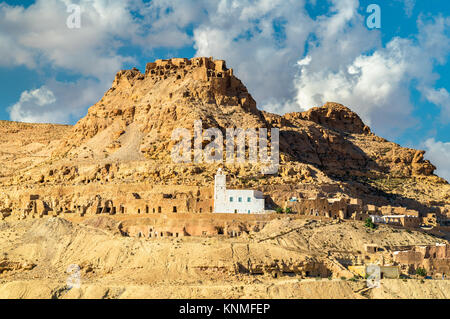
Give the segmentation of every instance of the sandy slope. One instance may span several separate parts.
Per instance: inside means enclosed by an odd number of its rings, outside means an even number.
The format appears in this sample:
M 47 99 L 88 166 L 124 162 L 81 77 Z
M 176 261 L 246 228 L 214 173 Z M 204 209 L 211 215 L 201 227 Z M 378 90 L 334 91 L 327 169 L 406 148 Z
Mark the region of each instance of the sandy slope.
M 225 282 L 212 284 L 208 283 L 193 285 L 146 285 L 112 284 L 105 282 L 81 282 L 80 288 L 68 289 L 64 282 L 52 282 L 40 280 L 7 282 L 0 284 L 0 298 L 22 298 L 26 299 L 37 298 L 45 299 L 52 298 L 70 299 L 77 298 L 99 299 L 110 298 L 139 298 L 161 299 L 170 298 L 260 298 L 332 299 L 350 299 L 372 298 L 376 299 L 405 298 L 446 299 L 450 298 L 450 281 L 427 280 L 422 283 L 418 280 L 409 280 L 405 281 L 398 279 L 383 279 L 379 288 L 367 290 L 364 281 L 354 282 L 337 279 L 329 280 L 304 279 L 287 281 L 275 280 L 258 283 L 229 283 Z
M 363 249 L 359 246 L 370 235 L 375 243 L 408 243 L 412 244 L 432 242 L 435 238 L 422 234 L 410 234 L 407 238 L 403 232 L 395 232 L 389 228 L 377 230 L 378 234 L 369 234 L 355 222 L 337 223 L 323 223 L 285 219 L 272 221 L 261 232 L 238 238 L 189 238 L 153 240 L 123 237 L 111 230 L 111 224 L 91 221 L 89 225 L 75 224 L 60 218 L 49 218 L 29 221 L 12 222 L 0 222 L 0 260 L 6 261 L 10 268 L 0 274 L 0 298 L 450 298 L 450 281 L 427 280 L 423 283 L 417 280 L 383 280 L 381 289 L 367 291 L 363 280 L 355 282 L 338 278 L 330 279 L 303 279 L 296 275 L 275 279 L 266 275 L 251 275 L 234 272 L 236 263 L 245 264 L 249 259 L 254 263 L 270 263 L 277 259 L 298 260 L 314 255 L 323 256 L 329 250 L 340 248 L 350 250 Z M 67 280 L 74 274 L 67 271 L 70 264 L 80 265 L 81 288 L 67 289 Z M 353 239 L 337 241 L 342 232 Z

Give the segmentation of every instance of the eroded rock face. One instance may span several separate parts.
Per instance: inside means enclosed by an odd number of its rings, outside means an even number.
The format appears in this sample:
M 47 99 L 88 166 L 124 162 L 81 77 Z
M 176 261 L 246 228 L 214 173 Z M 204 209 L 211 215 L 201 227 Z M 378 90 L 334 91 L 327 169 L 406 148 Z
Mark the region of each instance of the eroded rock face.
M 315 107 L 305 112 L 299 113 L 290 113 L 280 116 L 264 112 L 265 120 L 272 125 L 280 128 L 282 132 L 281 151 L 288 155 L 289 159 L 315 165 L 330 174 L 339 176 L 353 174 L 374 175 L 372 174 L 386 173 L 401 177 L 422 176 L 431 176 L 436 168 L 428 161 L 423 158 L 425 151 L 405 148 L 390 142 L 373 134 L 368 126 L 366 126 L 357 114 L 341 104 L 329 102 L 320 107 Z
M 28 262 L 21 262 L 6 260 L 8 259 L 2 259 L 4 260 L 0 260 L 0 274 L 7 272 L 9 272 L 24 271 L 33 269 L 35 266 L 35 264 Z
M 254 100 L 240 80 L 233 75 L 232 69 L 227 69 L 224 61 L 207 58 L 194 58 L 190 60 L 184 59 L 159 60 L 147 64 L 145 75 L 136 69 L 126 70 L 118 72 L 111 88 L 99 102 L 90 108 L 87 115 L 77 123 L 69 137 L 54 154 L 78 158 L 104 158 L 106 154 L 118 153 L 115 157 L 122 159 L 127 156 L 119 151 L 126 148 L 128 157 L 135 159 L 156 157 L 162 151 L 161 157 L 168 156 L 167 151 L 170 144 L 171 134 L 174 129 L 180 127 L 192 128 L 195 120 L 202 120 L 205 128 L 210 127 L 241 126 L 260 127 L 264 125 Z M 96 135 L 98 140 L 88 141 Z
M 402 201 L 393 205 L 413 205 L 415 210 L 419 205 L 444 205 L 450 202 L 448 183 L 433 174 L 435 167 L 423 157 L 424 151 L 405 148 L 374 135 L 357 114 L 341 104 L 330 102 L 301 113 L 289 113 L 282 116 L 258 110 L 255 102 L 245 86 L 226 65 L 225 61 L 208 58 L 176 59 L 149 62 L 144 73 L 135 68 L 118 72 L 111 87 L 75 126 L 38 125 L 7 122 L 0 122 L 1 144 L 9 150 L 0 170 L 0 183 L 6 190 L 0 197 L 0 209 L 11 211 L 32 211 L 28 195 L 41 194 L 43 199 L 53 210 L 51 214 L 73 210 L 86 210 L 86 214 L 95 209 L 93 204 L 97 195 L 107 200 L 124 195 L 120 186 L 128 187 L 130 183 L 147 186 L 177 185 L 181 188 L 192 186 L 211 186 L 215 172 L 222 163 L 192 163 L 184 165 L 173 163 L 170 154 L 175 142 L 170 136 L 175 128 L 187 128 L 193 136 L 194 121 L 201 120 L 204 130 L 211 127 L 218 128 L 224 133 L 227 128 L 280 128 L 280 168 L 276 174 L 264 176 L 260 174 L 260 164 L 224 165 L 231 179 L 230 186 L 244 188 L 260 188 L 275 194 L 273 205 L 278 205 L 286 186 L 294 193 L 297 186 L 305 190 L 305 196 L 347 196 L 361 199 L 377 205 L 387 205 L 395 194 Z M 33 139 L 31 131 L 36 131 L 37 141 Z M 36 211 L 49 212 L 37 206 Z M 13 147 L 8 147 L 13 139 Z
M 341 104 L 329 102 L 321 107 L 315 107 L 303 113 L 289 113 L 283 116 L 258 111 L 254 100 L 240 80 L 235 77 L 232 70 L 226 67 L 225 61 L 208 58 L 181 59 L 176 58 L 148 63 L 144 74 L 135 68 L 118 72 L 111 88 L 100 101 L 89 109 L 87 116 L 80 120 L 54 154 L 58 157 L 74 159 L 101 160 L 141 160 L 150 159 L 170 162 L 170 150 L 176 142 L 171 140 L 171 134 L 174 129 L 182 127 L 192 130 L 195 120 L 201 120 L 204 128 L 217 127 L 223 132 L 230 127 L 252 128 L 267 127 L 277 127 L 281 129 L 280 146 L 282 162 L 296 161 L 313 165 L 332 175 L 378 174 L 391 173 L 403 177 L 432 175 L 435 167 L 423 158 L 423 151 L 408 150 L 374 135 L 357 114 Z
M 310 121 L 334 130 L 343 132 L 359 134 L 370 134 L 371 132 L 369 127 L 365 125 L 358 115 L 350 110 L 350 109 L 340 104 L 331 102 L 328 102 L 321 107 L 314 107 L 307 111 L 300 113 L 289 113 L 284 116 L 287 120 L 301 119 Z

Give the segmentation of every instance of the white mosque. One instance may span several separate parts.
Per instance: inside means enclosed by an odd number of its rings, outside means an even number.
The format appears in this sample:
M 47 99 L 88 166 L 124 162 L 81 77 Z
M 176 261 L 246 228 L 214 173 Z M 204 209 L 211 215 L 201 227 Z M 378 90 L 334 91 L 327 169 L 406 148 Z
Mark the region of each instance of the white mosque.
M 227 213 L 250 214 L 257 214 L 264 213 L 265 203 L 262 191 L 252 190 L 242 190 L 226 189 L 226 175 L 223 173 L 221 168 L 219 168 L 215 177 L 214 194 L 214 213 Z

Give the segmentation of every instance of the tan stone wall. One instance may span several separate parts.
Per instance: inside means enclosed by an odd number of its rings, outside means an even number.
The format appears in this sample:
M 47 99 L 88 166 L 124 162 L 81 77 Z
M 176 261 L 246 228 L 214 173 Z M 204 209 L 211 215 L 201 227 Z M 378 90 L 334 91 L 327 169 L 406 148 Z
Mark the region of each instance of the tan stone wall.
M 401 223 L 403 227 L 412 228 L 416 228 L 420 226 L 420 218 L 416 217 L 404 217 L 400 219 Z
M 287 201 L 285 205 L 286 207 L 290 207 L 294 213 L 310 216 L 322 216 L 330 218 L 339 218 L 343 219 L 347 217 L 347 209 L 348 205 L 345 199 L 334 202 L 330 202 L 325 198 L 317 198 L 315 199 L 299 199 L 297 202 L 293 201 Z
M 262 215 L 243 215 L 207 213 L 205 214 L 164 214 L 162 213 L 137 216 L 127 215 L 116 215 L 112 217 L 122 221 L 122 230 L 130 236 L 134 237 L 139 236 L 148 238 L 163 237 L 176 237 L 177 232 L 181 236 L 213 236 L 217 235 L 236 236 L 241 236 L 244 232 L 260 230 L 268 220 L 278 217 L 274 214 Z M 150 232 L 155 232 L 159 235 L 149 237 Z M 159 234 L 162 232 L 163 236 Z
M 218 91 L 224 93 L 227 86 L 227 81 L 224 80 L 234 75 L 232 69 L 227 69 L 226 66 L 225 61 L 221 60 L 213 60 L 212 58 L 198 57 L 190 60 L 183 58 L 177 58 L 165 60 L 157 60 L 146 65 L 146 70 L 145 75 L 153 78 L 157 80 L 165 79 L 170 76 L 176 75 L 178 79 L 183 79 L 188 72 L 192 72 L 192 75 L 195 80 L 205 81 L 212 80 L 217 87 Z M 223 86 L 223 90 L 219 90 L 221 86 Z
M 424 267 L 429 274 L 439 273 L 443 273 L 450 274 L 450 245 L 442 245 L 437 246 L 433 245 L 434 246 L 416 246 L 409 250 L 396 252 L 394 254 L 394 261 L 400 264 L 411 265 L 413 271 L 419 267 Z

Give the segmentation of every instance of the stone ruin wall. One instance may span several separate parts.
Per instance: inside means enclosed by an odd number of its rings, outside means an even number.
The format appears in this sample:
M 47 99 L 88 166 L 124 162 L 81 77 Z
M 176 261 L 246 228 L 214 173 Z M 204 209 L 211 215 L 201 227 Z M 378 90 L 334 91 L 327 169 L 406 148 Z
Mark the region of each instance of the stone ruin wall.
M 404 271 L 410 274 L 415 274 L 416 268 L 424 268 L 429 275 L 443 276 L 441 274 L 450 275 L 450 245 L 446 244 L 437 244 L 435 245 L 415 246 L 407 248 L 406 250 L 396 251 L 393 254 L 395 262 L 403 265 Z
M 176 58 L 164 60 L 157 60 L 146 65 L 145 76 L 150 78 L 157 82 L 173 76 L 176 80 L 183 80 L 190 73 L 193 79 L 200 82 L 206 83 L 210 89 L 217 105 L 240 105 L 254 113 L 258 113 L 255 100 L 251 96 L 242 82 L 233 75 L 233 69 L 228 69 L 224 60 L 214 60 L 211 56 L 210 58 L 200 57 L 190 59 L 182 58 Z M 187 98 L 190 92 L 185 92 Z
M 280 189 L 273 189 L 270 187 L 263 187 L 264 194 L 270 194 L 272 200 L 277 203 L 285 203 L 279 206 L 285 209 L 290 208 L 293 214 L 297 214 L 314 218 L 350 219 L 355 220 L 364 221 L 372 215 L 380 216 L 387 215 L 407 215 L 398 222 L 392 222 L 391 225 L 396 226 L 412 228 L 417 228 L 422 224 L 434 227 L 445 224 L 446 216 L 442 211 L 447 212 L 442 208 L 438 209 L 430 208 L 430 212 L 420 212 L 416 210 L 398 206 L 379 206 L 372 204 L 365 204 L 361 198 L 340 197 L 339 188 L 335 185 L 323 185 L 319 188 L 308 188 L 308 185 L 301 185 L 294 187 L 280 187 Z M 334 194 L 337 198 L 330 198 L 325 194 Z M 297 201 L 291 201 L 291 199 L 295 197 Z M 271 208 L 276 209 L 276 206 Z
M 24 201 L 20 214 L 17 218 L 22 219 L 29 217 L 34 218 L 42 217 L 46 215 L 57 216 L 61 214 L 73 214 L 81 217 L 101 214 L 118 215 L 130 215 L 145 216 L 149 214 L 163 214 L 176 215 L 177 213 L 198 215 L 213 213 L 214 202 L 213 197 L 213 190 L 209 188 L 204 188 L 201 193 L 199 189 L 196 194 L 180 193 L 170 194 L 157 193 L 141 198 L 138 193 L 132 193 L 122 197 L 118 196 L 114 200 L 101 198 L 100 194 L 85 201 L 75 200 L 70 203 L 64 203 L 53 197 L 47 201 L 37 195 L 30 195 L 28 201 Z M 329 200 L 325 198 L 316 198 L 314 199 L 302 199 L 296 202 L 287 202 L 285 206 L 290 208 L 294 214 L 312 217 L 321 217 L 327 219 L 343 219 L 364 220 L 379 211 L 373 209 L 372 205 L 363 205 L 359 199 L 349 199 Z M 405 217 L 398 226 L 409 227 L 419 227 L 419 217 Z M 399 212 L 403 212 L 404 208 L 399 207 Z M 393 209 L 394 214 L 398 211 Z
M 333 274 L 328 265 L 323 261 L 312 258 L 306 258 L 300 261 L 286 260 L 275 260 L 271 262 L 266 262 L 254 260 L 249 260 L 247 265 L 239 264 L 237 266 L 237 272 L 242 273 L 248 273 L 254 275 L 270 274 L 272 277 L 277 278 L 283 275 L 292 275 L 294 274 L 302 276 L 303 278 L 310 277 L 316 277 L 327 278 Z
M 145 72 L 145 76 L 148 76 L 157 80 L 165 79 L 171 76 L 176 76 L 177 79 L 183 79 L 187 73 L 194 72 L 194 80 L 210 81 L 216 79 L 227 79 L 233 76 L 233 69 L 226 69 L 226 64 L 224 60 L 214 60 L 211 58 L 199 57 L 190 59 L 182 58 L 176 58 L 164 60 L 161 59 L 151 63 L 147 63 Z
M 306 216 L 310 216 L 323 217 L 335 219 L 350 219 L 363 221 L 373 215 L 408 215 L 397 222 L 390 222 L 389 224 L 413 228 L 419 227 L 421 223 L 429 224 L 430 220 L 426 218 L 422 219 L 419 212 L 401 207 L 382 206 L 380 207 L 370 204 L 364 205 L 361 199 L 349 198 L 334 199 L 330 200 L 327 198 L 309 198 L 307 199 L 301 198 L 296 201 L 287 201 L 285 204 L 285 208 L 289 207 L 292 211 L 294 213 Z
M 296 202 L 287 202 L 285 206 L 291 208 L 293 212 L 303 215 L 310 216 L 321 216 L 329 218 L 338 219 L 347 219 L 347 207 L 348 205 L 347 200 L 343 199 L 330 203 L 327 198 L 316 198 L 314 199 L 301 199 Z
M 225 235 L 231 237 L 241 236 L 244 232 L 257 231 L 262 228 L 265 222 L 253 220 L 247 220 L 237 221 L 237 219 L 225 218 L 219 218 L 203 216 L 197 219 L 189 218 L 184 218 L 181 216 L 178 218 L 170 219 L 162 221 L 161 219 L 149 219 L 137 221 L 127 221 L 123 223 L 122 230 L 125 234 L 131 237 L 156 238 L 195 236 L 200 236 L 204 237 L 220 235 Z
M 41 195 L 25 193 L 20 196 L 15 206 L 19 207 L 16 211 L 20 218 L 24 218 L 28 216 L 35 217 L 42 217 L 43 215 L 76 214 L 80 217 L 99 214 L 108 214 L 112 215 L 119 214 L 136 215 L 154 213 L 163 214 L 174 213 L 212 213 L 213 205 L 213 192 L 211 188 L 198 188 L 195 193 L 191 192 L 185 193 L 178 192 L 170 193 L 148 193 L 143 197 L 137 192 L 133 192 L 123 195 L 102 196 L 98 194 L 94 195 L 74 196 L 70 199 L 58 196 L 57 194 Z
M 252 230 L 259 230 L 261 220 L 265 219 L 263 215 L 254 218 L 246 216 L 221 216 L 213 213 L 213 189 L 209 187 L 194 187 L 189 191 L 183 188 L 185 192 L 178 191 L 176 187 L 166 187 L 166 193 L 155 193 L 152 187 L 150 192 L 145 188 L 141 191 L 131 192 L 120 195 L 121 191 L 116 191 L 115 195 L 106 191 L 100 195 L 86 195 L 82 197 L 74 196 L 69 200 L 65 200 L 53 192 L 42 195 L 25 193 L 20 196 L 18 206 L 23 208 L 12 211 L 13 216 L 18 219 L 41 218 L 48 216 L 58 216 L 75 219 L 106 215 L 121 220 L 129 220 L 122 229 L 123 233 L 130 236 L 154 237 L 201 236 L 207 236 L 223 234 L 233 237 Z M 69 193 L 77 188 L 69 187 L 67 191 Z M 145 220 L 151 220 L 151 223 L 146 223 Z M 92 186 L 91 190 L 98 189 Z M 239 221 L 238 225 L 234 220 Z

